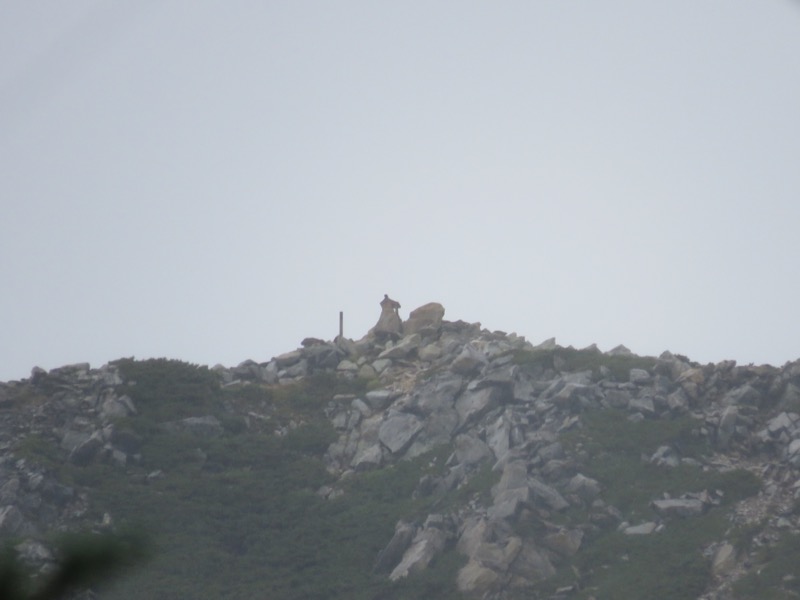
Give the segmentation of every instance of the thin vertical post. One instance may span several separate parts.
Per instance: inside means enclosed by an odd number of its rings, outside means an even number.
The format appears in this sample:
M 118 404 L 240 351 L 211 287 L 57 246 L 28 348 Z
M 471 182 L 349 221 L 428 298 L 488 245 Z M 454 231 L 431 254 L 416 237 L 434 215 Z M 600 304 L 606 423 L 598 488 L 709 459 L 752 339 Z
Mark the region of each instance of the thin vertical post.
M 339 311 L 339 339 L 343 341 L 343 311 Z

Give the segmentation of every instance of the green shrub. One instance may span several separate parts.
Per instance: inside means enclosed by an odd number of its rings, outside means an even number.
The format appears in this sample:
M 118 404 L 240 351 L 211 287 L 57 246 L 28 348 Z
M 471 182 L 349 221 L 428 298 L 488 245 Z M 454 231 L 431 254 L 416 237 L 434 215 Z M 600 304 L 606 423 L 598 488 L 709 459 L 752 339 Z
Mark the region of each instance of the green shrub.
M 797 562 L 800 551 L 800 536 L 786 532 L 773 548 L 766 547 L 757 565 L 748 574 L 737 581 L 733 586 L 734 597 L 743 600 L 754 598 L 769 600 L 786 600 L 800 596 L 800 569 Z

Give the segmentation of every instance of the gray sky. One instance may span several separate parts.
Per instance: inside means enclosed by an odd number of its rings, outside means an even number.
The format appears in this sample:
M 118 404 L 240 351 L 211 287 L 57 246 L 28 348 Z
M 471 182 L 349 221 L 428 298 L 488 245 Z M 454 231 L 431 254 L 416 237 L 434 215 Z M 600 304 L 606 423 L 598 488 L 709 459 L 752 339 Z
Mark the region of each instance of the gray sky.
M 0 283 L 0 380 L 27 377 L 34 365 L 50 368 L 84 360 L 96 367 L 119 357 L 172 357 L 203 364 L 262 361 L 294 348 L 307 336 L 333 339 L 343 310 L 346 336 L 359 339 L 376 321 L 384 292 L 402 302 L 401 315 L 430 300 L 443 303 L 447 317 L 523 335 L 535 343 L 554 335 L 562 345 L 612 347 L 622 342 L 640 355 L 672 350 L 704 363 L 723 359 L 779 365 L 800 357 L 799 281 L 800 235 L 800 2 L 752 0 L 427 2 L 179 1 L 19 0 L 0 3 Z

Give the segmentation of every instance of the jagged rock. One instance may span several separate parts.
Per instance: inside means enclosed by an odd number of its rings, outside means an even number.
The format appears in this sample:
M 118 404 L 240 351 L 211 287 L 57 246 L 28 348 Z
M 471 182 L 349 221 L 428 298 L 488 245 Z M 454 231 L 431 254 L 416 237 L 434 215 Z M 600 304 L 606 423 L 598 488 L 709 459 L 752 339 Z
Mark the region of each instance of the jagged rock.
M 492 452 L 487 444 L 475 436 L 468 434 L 460 434 L 455 437 L 454 443 L 456 460 L 463 465 L 470 466 L 478 464 L 492 457 Z
M 405 552 L 401 561 L 392 571 L 389 577 L 393 582 L 412 573 L 424 570 L 430 563 L 445 547 L 449 537 L 447 533 L 437 528 L 425 528 L 416 534 L 410 546 Z
M 417 410 L 425 414 L 429 414 L 434 412 L 453 409 L 456 396 L 461 392 L 463 385 L 463 377 L 451 373 L 445 372 L 437 374 L 428 381 L 421 384 L 413 395 L 412 404 Z
M 355 363 L 347 359 L 342 359 L 344 360 L 340 361 L 336 368 L 337 371 L 345 373 L 355 373 L 359 371 L 359 366 Z
M 399 562 L 410 545 L 417 531 L 417 527 L 414 524 L 401 521 L 396 524 L 394 535 L 385 548 L 381 550 L 377 557 L 373 568 L 374 572 L 390 572 Z
M 510 441 L 511 425 L 505 416 L 501 415 L 495 422 L 490 424 L 487 428 L 486 439 L 487 444 L 498 459 L 505 455 L 508 451 L 510 446 Z
M 373 390 L 366 393 L 365 400 L 372 410 L 379 411 L 384 409 L 391 404 L 391 402 L 400 395 L 395 391 L 386 389 L 382 389 L 380 390 Z
M 727 448 L 731 439 L 735 433 L 736 429 L 736 424 L 739 412 L 736 405 L 726 406 L 720 417 L 717 432 L 717 440 L 720 448 L 725 449 Z
M 279 378 L 299 378 L 307 376 L 309 373 L 309 364 L 307 359 L 301 358 L 300 360 L 280 370 L 278 373 Z
M 617 346 L 606 352 L 607 355 L 611 356 L 615 356 L 620 355 L 627 356 L 632 355 L 631 350 L 621 344 Z
M 479 389 L 469 389 L 462 393 L 457 399 L 455 403 L 455 409 L 459 417 L 459 423 L 461 427 L 479 418 L 487 412 L 499 405 L 500 401 L 503 396 L 503 392 L 500 388 L 492 386 Z
M 398 412 L 390 412 L 390 414 L 380 427 L 378 437 L 381 443 L 385 446 L 394 454 L 401 454 L 410 444 L 423 427 L 419 419 L 415 416 L 410 414 Z
M 392 359 L 378 359 L 372 362 L 372 366 L 378 374 L 383 373 L 392 363 Z
M 415 333 L 404 337 L 396 344 L 390 347 L 385 350 L 379 355 L 379 359 L 400 359 L 408 357 L 412 352 L 416 351 L 420 344 L 421 338 L 419 334 Z
M 453 408 L 443 407 L 426 415 L 423 421 L 423 427 L 421 432 L 416 437 L 407 452 L 405 457 L 412 458 L 431 450 L 440 445 L 450 443 L 459 423 L 459 416 Z
M 455 373 L 467 376 L 476 372 L 484 366 L 489 361 L 484 353 L 479 350 L 471 344 L 467 344 L 456 358 L 450 363 L 450 369 Z
M 129 397 L 125 396 L 119 398 L 112 396 L 105 399 L 102 403 L 100 410 L 101 419 L 105 422 L 115 419 L 126 417 L 135 413 L 132 401 Z
M 529 487 L 525 486 L 512 489 L 507 489 L 500 492 L 495 496 L 493 505 L 488 510 L 487 514 L 490 519 L 499 520 L 507 519 L 511 520 L 515 519 L 521 509 L 530 503 L 532 499 L 531 491 Z
M 273 359 L 279 369 L 284 369 L 300 361 L 303 357 L 303 352 L 300 350 L 295 350 L 280 355 Z
M 432 302 L 414 309 L 409 315 L 409 319 L 403 324 L 403 330 L 406 335 L 414 333 L 420 333 L 424 335 L 436 334 L 440 329 L 445 312 L 444 308 L 440 303 Z
M 774 418 L 769 420 L 767 424 L 767 429 L 770 435 L 774 437 L 779 437 L 784 432 L 790 433 L 794 431 L 798 428 L 798 423 L 800 420 L 800 416 L 795 413 L 782 412 Z
M 652 379 L 651 375 L 646 370 L 638 368 L 634 368 L 629 370 L 629 381 L 634 384 L 643 385 L 649 383 Z
M 102 436 L 99 432 L 94 432 L 91 436 L 75 446 L 70 453 L 69 460 L 73 463 L 80 466 L 88 465 L 95 457 L 102 448 L 104 444 Z
M 683 413 L 687 411 L 689 407 L 689 400 L 684 390 L 679 388 L 667 396 L 667 405 L 670 410 L 676 413 Z
M 431 343 L 419 348 L 417 353 L 420 360 L 427 362 L 432 362 L 440 358 L 443 354 L 442 348 L 436 343 Z
M 532 350 L 545 351 L 553 350 L 557 348 L 556 337 L 552 337 L 545 340 L 539 344 L 533 347 Z
M 308 369 L 335 369 L 339 362 L 346 352 L 334 344 L 324 343 L 319 343 L 308 347 L 303 351 L 304 357 L 308 360 Z
M 746 384 L 726 394 L 722 401 L 722 405 L 737 405 L 758 406 L 762 397 L 761 393 L 748 384 Z
M 552 509 L 558 511 L 568 508 L 569 504 L 557 490 L 533 477 L 531 477 L 528 484 L 535 497 Z

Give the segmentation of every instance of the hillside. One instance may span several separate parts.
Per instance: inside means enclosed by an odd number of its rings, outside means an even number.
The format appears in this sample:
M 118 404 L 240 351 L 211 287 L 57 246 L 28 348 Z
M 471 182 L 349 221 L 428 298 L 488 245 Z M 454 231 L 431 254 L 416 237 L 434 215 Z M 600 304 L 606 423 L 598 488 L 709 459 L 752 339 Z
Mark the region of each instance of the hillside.
M 636 356 L 622 346 L 609 351 L 560 347 L 553 339 L 535 346 L 518 335 L 484 330 L 479 324 L 444 320 L 444 308 L 435 302 L 416 309 L 403 323 L 395 306 L 386 302 L 377 325 L 360 341 L 304 339 L 301 347 L 265 362 L 247 361 L 233 368 L 196 366 L 175 360 L 121 359 L 97 369 L 84 364 L 34 371 L 28 379 L 0 384 L 0 537 L 36 572 L 46 573 L 57 560 L 57 532 L 142 530 L 153 540 L 153 558 L 110 584 L 82 592 L 79 597 L 109 599 L 347 599 L 486 598 L 705 599 L 794 598 L 800 595 L 800 361 L 778 367 L 726 363 L 699 365 L 680 355 Z

